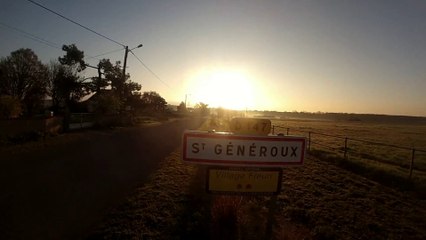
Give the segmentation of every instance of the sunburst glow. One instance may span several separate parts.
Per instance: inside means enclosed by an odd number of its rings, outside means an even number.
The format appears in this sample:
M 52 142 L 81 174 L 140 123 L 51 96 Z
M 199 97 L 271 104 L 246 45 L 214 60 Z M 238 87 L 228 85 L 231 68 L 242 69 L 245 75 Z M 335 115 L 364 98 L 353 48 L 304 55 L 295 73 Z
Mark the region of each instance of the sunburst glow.
M 240 110 L 252 107 L 254 102 L 254 86 L 252 81 L 243 71 L 220 69 L 211 69 L 197 72 L 189 82 L 188 88 L 190 92 L 191 103 L 201 102 L 206 103 L 211 107 L 222 107 L 228 109 Z

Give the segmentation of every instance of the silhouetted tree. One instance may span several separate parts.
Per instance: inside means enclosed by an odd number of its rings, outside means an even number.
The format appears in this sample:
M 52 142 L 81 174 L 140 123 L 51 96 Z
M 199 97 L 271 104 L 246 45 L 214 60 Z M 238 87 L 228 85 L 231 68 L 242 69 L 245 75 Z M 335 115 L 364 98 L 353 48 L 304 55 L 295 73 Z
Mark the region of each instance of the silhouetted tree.
M 64 65 L 72 67 L 79 72 L 85 69 L 86 68 L 86 64 L 84 60 L 84 52 L 79 50 L 74 43 L 70 45 L 63 45 L 61 49 L 67 53 L 62 57 L 57 58 L 61 64 Z
M 197 103 L 194 107 L 194 111 L 202 116 L 206 116 L 210 114 L 210 109 L 208 108 L 208 104 L 207 104 L 200 102 L 201 103 Z
M 112 93 L 110 94 L 99 94 L 96 98 L 94 102 L 94 109 L 96 113 L 103 114 L 115 114 L 119 112 L 120 108 L 120 101 L 118 97 Z
M 185 103 L 183 101 L 178 105 L 177 110 L 179 113 L 184 114 L 188 111 L 187 110 Z
M 53 104 L 57 109 L 62 109 L 69 106 L 72 102 L 76 102 L 83 96 L 88 92 L 85 89 L 84 83 L 81 77 L 74 72 L 72 68 L 66 65 L 62 65 L 56 62 L 51 62 L 49 66 L 49 93 L 52 98 Z
M 102 90 L 106 89 L 110 84 L 107 78 L 102 78 L 102 74 L 103 76 L 105 72 L 105 69 L 113 65 L 111 64 L 109 59 L 103 59 L 101 60 L 100 60 L 97 66 L 98 68 L 98 76 L 96 77 L 92 77 L 92 81 L 90 85 L 90 91 L 93 92 L 99 92 Z
M 35 53 L 30 49 L 24 49 L 22 48 L 11 53 L 11 55 L 1 59 L 0 62 L 0 95 L 7 95 L 17 99 L 22 103 L 24 114 L 30 116 L 42 109 L 42 100 L 44 99 L 47 92 L 48 79 L 47 74 L 47 67 L 41 63 Z
M 71 113 L 70 109 L 71 105 L 87 93 L 87 87 L 82 77 L 80 77 L 78 73 L 86 68 L 86 65 L 83 59 L 84 57 L 84 52 L 79 50 L 74 44 L 69 45 L 65 45 L 61 48 L 66 52 L 64 56 L 58 58 L 60 65 L 53 63 L 51 66 L 51 83 L 51 94 L 57 107 L 62 108 L 63 106 L 64 118 L 64 130 L 68 130 L 70 121 Z
M 151 111 L 159 112 L 163 112 L 166 110 L 167 104 L 166 100 L 162 97 L 156 92 L 152 91 L 148 92 L 144 92 L 141 99 L 143 105 L 146 110 Z
M 141 85 L 137 83 L 130 80 L 130 76 L 128 73 L 124 79 L 123 76 L 122 68 L 119 61 L 116 62 L 114 66 L 109 59 L 104 59 L 100 61 L 101 70 L 102 68 L 105 76 L 105 81 L 101 81 L 101 84 L 110 84 L 112 90 L 116 93 L 120 100 L 123 108 L 126 105 L 132 104 L 134 102 L 135 96 L 139 97 L 140 95 L 139 91 L 141 90 Z

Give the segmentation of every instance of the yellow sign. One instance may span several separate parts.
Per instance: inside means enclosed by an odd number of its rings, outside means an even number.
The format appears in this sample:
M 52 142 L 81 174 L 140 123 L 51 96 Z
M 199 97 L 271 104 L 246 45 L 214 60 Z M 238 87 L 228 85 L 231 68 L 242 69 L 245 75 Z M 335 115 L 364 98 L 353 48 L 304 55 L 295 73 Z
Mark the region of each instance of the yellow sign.
M 230 127 L 232 132 L 242 134 L 263 135 L 267 135 L 270 133 L 271 129 L 271 121 L 268 119 L 245 118 L 234 118 L 231 120 Z
M 208 171 L 207 188 L 208 192 L 217 193 L 227 193 L 250 194 L 266 194 L 270 195 L 274 194 L 278 194 L 281 189 L 282 173 L 282 169 L 260 170 L 237 170 L 221 168 L 210 168 Z

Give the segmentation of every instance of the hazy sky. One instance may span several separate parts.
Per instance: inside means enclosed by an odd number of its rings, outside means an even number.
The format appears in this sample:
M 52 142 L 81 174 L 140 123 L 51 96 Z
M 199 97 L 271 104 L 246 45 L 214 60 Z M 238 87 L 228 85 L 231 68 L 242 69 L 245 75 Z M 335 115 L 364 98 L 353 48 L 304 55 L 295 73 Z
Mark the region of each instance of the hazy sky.
M 263 110 L 374 113 L 426 116 L 426 1 L 376 1 L 368 0 L 305 1 L 301 0 L 287 1 L 198 1 L 178 0 L 144 1 L 138 0 L 126 1 L 78 0 L 70 1 L 38 0 L 36 1 L 131 48 L 141 43 L 145 46 L 133 51 L 162 80 L 158 79 L 129 54 L 127 71 L 131 74 L 132 79 L 142 84 L 142 91 L 158 91 L 169 103 L 178 103 L 187 97 L 189 105 L 202 100 L 213 106 L 233 107 Z M 74 43 L 89 56 L 96 56 L 122 47 L 83 29 L 25 0 L 1 0 L 0 17 L 0 56 L 5 57 L 18 48 L 32 48 L 45 64 L 63 54 L 61 50 L 35 41 L 8 27 L 16 28 L 47 40 L 55 46 Z M 123 60 L 124 50 L 103 56 L 114 61 Z M 85 59 L 95 66 L 98 60 L 91 58 Z M 96 72 L 86 71 L 87 76 L 96 75 Z

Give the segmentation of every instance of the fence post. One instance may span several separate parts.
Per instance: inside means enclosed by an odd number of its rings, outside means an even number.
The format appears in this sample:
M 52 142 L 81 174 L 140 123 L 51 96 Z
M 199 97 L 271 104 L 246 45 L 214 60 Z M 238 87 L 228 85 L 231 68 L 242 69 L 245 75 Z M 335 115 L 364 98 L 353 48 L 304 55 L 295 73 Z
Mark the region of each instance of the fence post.
M 272 134 L 276 133 L 275 132 L 275 127 L 276 126 L 272 125 Z
M 311 133 L 309 130 L 308 137 L 308 151 L 312 150 L 311 149 Z
M 345 137 L 345 141 L 344 152 L 344 159 L 347 159 L 347 145 L 348 139 L 349 138 Z
M 289 135 L 289 128 L 287 128 L 286 135 Z
M 412 175 L 413 170 L 414 166 L 415 151 L 416 151 L 413 147 L 412 152 L 412 154 L 410 166 L 410 171 L 409 178 L 411 181 Z
M 80 112 L 80 129 L 83 129 L 83 116 Z

